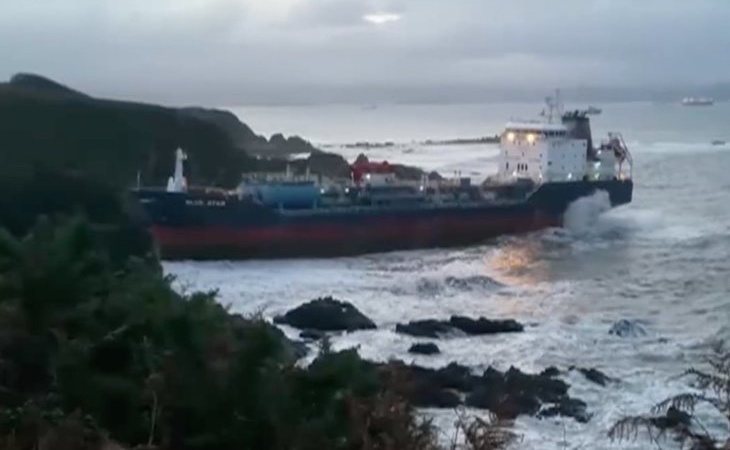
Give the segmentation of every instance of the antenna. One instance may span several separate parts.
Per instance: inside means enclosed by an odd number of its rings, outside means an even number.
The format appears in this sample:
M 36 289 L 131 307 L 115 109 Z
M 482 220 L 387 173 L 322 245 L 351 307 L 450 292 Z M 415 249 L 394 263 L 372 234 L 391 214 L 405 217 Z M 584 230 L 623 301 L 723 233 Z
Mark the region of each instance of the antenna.
M 553 118 L 557 115 L 558 118 L 562 117 L 563 113 L 563 106 L 560 94 L 560 90 L 556 88 L 555 92 L 554 97 L 546 97 L 545 101 L 547 106 L 547 111 L 548 123 L 553 123 Z

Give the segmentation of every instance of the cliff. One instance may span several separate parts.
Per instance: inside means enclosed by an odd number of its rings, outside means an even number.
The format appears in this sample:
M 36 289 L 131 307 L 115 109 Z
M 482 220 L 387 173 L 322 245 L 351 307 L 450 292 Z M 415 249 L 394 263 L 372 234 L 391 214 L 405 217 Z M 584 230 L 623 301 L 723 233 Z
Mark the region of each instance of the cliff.
M 40 76 L 20 73 L 6 83 L 0 83 L 0 176 L 29 176 L 36 168 L 82 174 L 90 178 L 125 187 L 136 184 L 138 174 L 145 185 L 164 185 L 173 164 L 175 148 L 182 147 L 189 155 L 187 173 L 192 183 L 231 186 L 239 180 L 242 172 L 259 169 L 261 159 L 251 156 L 280 157 L 295 153 L 318 152 L 306 141 L 297 137 L 286 138 L 278 133 L 269 140 L 257 135 L 229 111 L 199 108 L 171 108 L 151 104 L 95 98 Z
M 38 75 L 18 74 L 6 83 L 0 83 L 0 176 L 7 180 L 37 178 L 37 172 L 70 174 L 124 188 L 136 185 L 138 178 L 145 185 L 164 185 L 173 167 L 175 148 L 182 147 L 188 154 L 186 172 L 192 184 L 231 187 L 235 185 L 243 172 L 261 170 L 284 170 L 288 159 L 295 155 L 309 154 L 307 158 L 299 158 L 291 163 L 294 170 L 303 173 L 308 167 L 312 173 L 333 177 L 349 177 L 349 164 L 342 156 L 320 151 L 307 141 L 297 136 L 286 137 L 278 132 L 269 139 L 259 135 L 229 111 L 196 107 L 173 108 L 143 103 L 96 98 Z M 400 177 L 418 179 L 423 172 L 416 168 L 396 165 Z
M 130 186 L 136 181 L 138 171 L 144 183 L 153 184 L 164 183 L 173 164 L 174 150 L 180 145 L 191 155 L 188 172 L 198 183 L 229 184 L 239 179 L 241 171 L 253 165 L 246 153 L 235 147 L 226 132 L 214 124 L 198 119 L 176 109 L 141 103 L 98 99 L 77 92 L 44 78 L 32 75 L 19 75 L 0 85 L 0 176 L 17 176 L 31 173 L 36 168 L 76 173 L 119 186 Z

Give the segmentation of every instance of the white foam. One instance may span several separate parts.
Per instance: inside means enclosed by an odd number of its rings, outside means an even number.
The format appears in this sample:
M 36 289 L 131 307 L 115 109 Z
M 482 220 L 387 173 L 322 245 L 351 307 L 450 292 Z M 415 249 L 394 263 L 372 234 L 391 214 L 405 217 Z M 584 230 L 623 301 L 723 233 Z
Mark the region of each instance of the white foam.
M 590 196 L 581 198 L 571 203 L 568 208 L 564 216 L 564 223 L 565 227 L 574 232 L 585 232 L 594 226 L 597 222 L 600 215 L 611 208 L 610 198 L 608 192 L 603 190 L 599 190 Z

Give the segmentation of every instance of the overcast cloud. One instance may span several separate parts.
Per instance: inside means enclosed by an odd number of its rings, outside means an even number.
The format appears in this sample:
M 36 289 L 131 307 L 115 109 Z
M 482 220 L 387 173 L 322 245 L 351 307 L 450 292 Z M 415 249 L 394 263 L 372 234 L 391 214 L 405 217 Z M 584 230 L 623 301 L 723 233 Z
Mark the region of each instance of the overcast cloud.
M 0 75 L 6 77 L 23 70 L 46 75 L 93 94 L 179 103 L 229 104 L 251 102 L 379 100 L 454 100 L 489 92 L 541 91 L 553 87 L 662 88 L 719 83 L 730 80 L 730 0 L 523 0 L 501 1 L 475 0 L 2 0 L 0 19 Z

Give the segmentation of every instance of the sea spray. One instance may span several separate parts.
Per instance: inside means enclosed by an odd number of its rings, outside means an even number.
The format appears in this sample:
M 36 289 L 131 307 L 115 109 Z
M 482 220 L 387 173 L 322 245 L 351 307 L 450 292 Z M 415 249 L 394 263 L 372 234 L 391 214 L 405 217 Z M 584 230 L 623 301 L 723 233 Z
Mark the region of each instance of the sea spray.
M 611 208 L 610 198 L 608 192 L 600 190 L 590 196 L 580 198 L 571 203 L 564 215 L 564 226 L 571 231 L 581 233 L 588 231 L 595 225 L 600 215 Z

